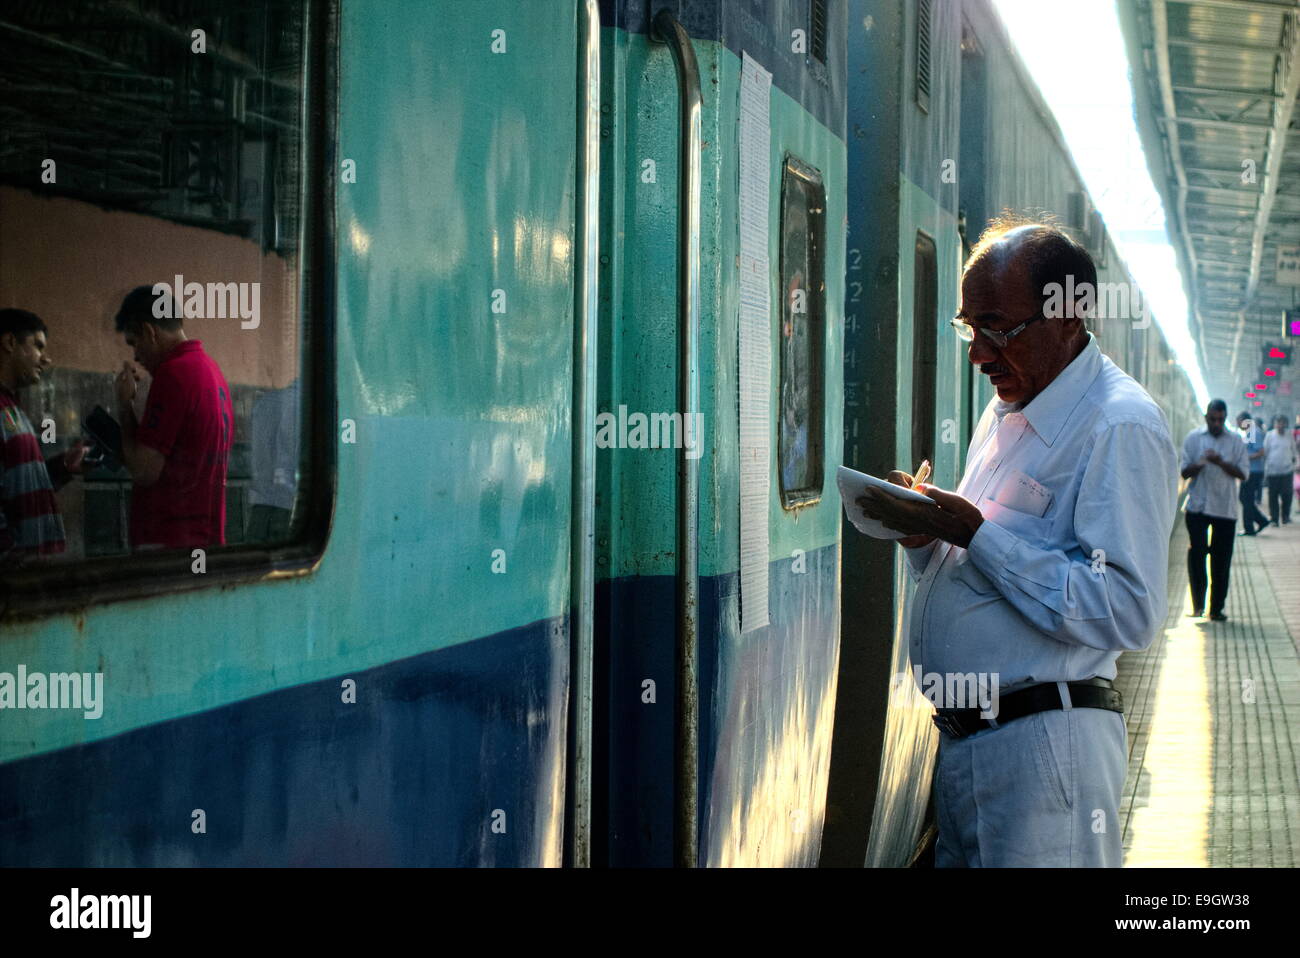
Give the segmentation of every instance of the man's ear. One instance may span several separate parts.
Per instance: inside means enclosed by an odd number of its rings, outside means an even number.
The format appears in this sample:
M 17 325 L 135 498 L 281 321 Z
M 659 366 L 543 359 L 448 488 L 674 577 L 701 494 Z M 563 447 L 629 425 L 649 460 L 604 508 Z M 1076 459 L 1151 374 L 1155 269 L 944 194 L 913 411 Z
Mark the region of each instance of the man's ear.
M 0 351 L 7 353 L 15 352 L 18 345 L 17 335 L 12 332 L 7 332 L 0 336 Z

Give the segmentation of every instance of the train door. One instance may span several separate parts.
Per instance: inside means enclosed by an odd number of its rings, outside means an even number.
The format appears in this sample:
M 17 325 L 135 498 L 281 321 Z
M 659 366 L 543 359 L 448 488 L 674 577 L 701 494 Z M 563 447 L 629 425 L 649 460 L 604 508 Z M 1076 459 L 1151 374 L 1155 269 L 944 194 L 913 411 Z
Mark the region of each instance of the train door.
M 820 838 L 838 642 L 838 499 L 834 482 L 841 425 L 841 330 L 844 202 L 843 85 L 844 5 L 833 1 L 752 0 L 695 4 L 679 24 L 676 4 L 616 0 L 602 29 L 602 222 L 597 467 L 596 692 L 594 706 L 593 862 L 614 865 L 811 864 Z M 802 38 L 797 49 L 771 27 L 791 17 Z

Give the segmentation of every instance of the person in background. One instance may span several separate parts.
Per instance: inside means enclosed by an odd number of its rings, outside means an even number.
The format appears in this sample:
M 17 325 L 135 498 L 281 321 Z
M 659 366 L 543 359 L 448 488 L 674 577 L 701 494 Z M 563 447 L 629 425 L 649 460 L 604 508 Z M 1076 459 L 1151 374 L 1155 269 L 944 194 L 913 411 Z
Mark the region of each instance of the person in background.
M 1241 436 L 1246 445 L 1250 469 L 1246 480 L 1242 482 L 1239 491 L 1239 500 L 1242 510 L 1243 535 L 1252 536 L 1268 525 L 1268 520 L 1257 505 L 1264 478 L 1264 433 L 1248 412 L 1241 412 L 1237 421 Z
M 251 481 L 249 487 L 250 517 L 248 529 L 248 541 L 264 543 L 284 540 L 289 537 L 298 481 L 300 398 L 299 380 L 281 389 L 266 390 L 253 404 L 251 415 Z
M 1210 561 L 1210 620 L 1227 620 L 1223 610 L 1228 590 L 1234 542 L 1238 495 L 1236 480 L 1245 480 L 1249 464 L 1246 445 L 1238 435 L 1225 429 L 1227 406 L 1222 399 L 1209 402 L 1205 416 L 1206 426 L 1190 431 L 1183 444 L 1181 477 L 1191 480 L 1185 504 L 1185 522 L 1190 539 L 1188 551 L 1188 572 L 1194 616 L 1202 616 L 1207 585 L 1206 556 Z
M 45 458 L 34 429 L 18 402 L 19 390 L 37 384 L 52 363 L 47 353 L 47 327 L 40 317 L 23 309 L 0 309 L 0 565 L 12 565 L 34 556 L 62 554 L 66 548 L 65 529 L 54 493 L 82 471 L 87 447 L 79 440 L 67 450 Z
M 1275 428 L 1265 436 L 1265 480 L 1268 490 L 1270 516 L 1273 525 L 1289 524 L 1293 487 L 1293 475 L 1298 465 L 1295 438 L 1287 428 L 1287 418 L 1279 414 L 1274 421 Z
M 1267 434 L 1269 427 L 1261 417 L 1254 417 L 1253 421 L 1256 433 L 1261 443 Z M 1261 476 L 1261 481 L 1255 489 L 1254 494 L 1254 500 L 1257 506 L 1262 506 L 1265 487 Z M 1260 462 L 1264 461 L 1261 456 Z M 1267 517 L 1265 519 L 1267 523 Z
M 1293 431 L 1293 437 L 1298 453 L 1300 453 L 1300 413 L 1295 418 L 1295 427 Z M 1293 483 L 1293 491 L 1296 498 L 1300 500 L 1300 467 L 1298 467 L 1294 474 Z
M 228 459 L 233 439 L 234 414 L 230 390 L 219 366 L 204 352 L 201 341 L 188 339 L 167 292 L 154 293 L 151 286 L 138 286 L 125 297 L 114 322 L 136 360 L 153 377 L 140 421 L 132 407 L 140 374 L 126 361 L 116 380 L 124 463 L 133 480 L 129 533 L 132 549 L 189 548 L 225 544 L 225 493 Z

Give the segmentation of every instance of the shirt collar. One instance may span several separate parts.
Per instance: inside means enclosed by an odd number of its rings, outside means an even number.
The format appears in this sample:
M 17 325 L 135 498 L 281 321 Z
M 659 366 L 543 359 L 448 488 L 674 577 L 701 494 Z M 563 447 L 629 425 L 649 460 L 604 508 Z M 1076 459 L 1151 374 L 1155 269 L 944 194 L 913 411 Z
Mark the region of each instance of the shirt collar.
M 193 351 L 202 347 L 202 341 L 195 339 L 188 339 L 179 343 L 170 350 L 163 358 L 160 362 L 160 365 L 172 359 Z
M 1094 335 L 1089 332 L 1088 342 L 1084 349 L 1048 386 L 1026 405 L 997 401 L 994 412 L 998 419 L 1013 411 L 1020 412 L 1042 441 L 1049 446 L 1053 444 L 1068 418 L 1101 370 L 1102 356 Z

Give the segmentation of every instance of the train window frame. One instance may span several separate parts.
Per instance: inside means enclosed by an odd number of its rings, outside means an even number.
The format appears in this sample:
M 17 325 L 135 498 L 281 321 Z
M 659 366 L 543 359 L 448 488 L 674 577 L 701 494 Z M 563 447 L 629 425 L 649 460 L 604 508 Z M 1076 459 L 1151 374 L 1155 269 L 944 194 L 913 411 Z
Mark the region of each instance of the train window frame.
M 778 332 L 780 360 L 776 409 L 778 422 L 777 453 L 777 476 L 783 509 L 790 511 L 817 503 L 823 495 L 825 480 L 825 418 L 826 326 L 828 314 L 826 299 L 826 188 L 821 172 L 788 152 L 782 163 L 778 282 L 780 306 Z M 809 376 L 808 445 L 805 455 L 812 464 L 807 485 L 789 489 L 785 486 L 784 467 L 786 459 L 786 385 L 791 374 L 790 359 L 783 335 L 784 324 L 793 321 L 793 297 L 785 294 L 791 262 L 787 228 L 789 204 L 794 199 L 792 185 L 806 183 L 813 191 L 813 202 L 820 202 L 817 229 L 809 228 L 811 251 L 806 261 L 809 293 L 806 323 L 814 340 L 809 349 L 811 364 Z M 813 215 L 805 211 L 805 221 L 811 221 Z
M 299 160 L 302 172 L 298 186 L 301 231 L 297 275 L 301 324 L 305 459 L 310 478 L 303 501 L 305 520 L 295 539 L 260 546 L 244 543 L 206 548 L 204 573 L 194 573 L 192 550 L 147 551 L 85 559 L 65 564 L 29 565 L 7 570 L 0 584 L 0 622 L 13 622 L 76 611 L 102 604 L 311 574 L 318 568 L 327 547 L 336 499 L 338 419 L 335 288 L 336 143 L 339 78 L 339 0 L 304 0 L 303 84 L 298 105 L 302 126 Z

